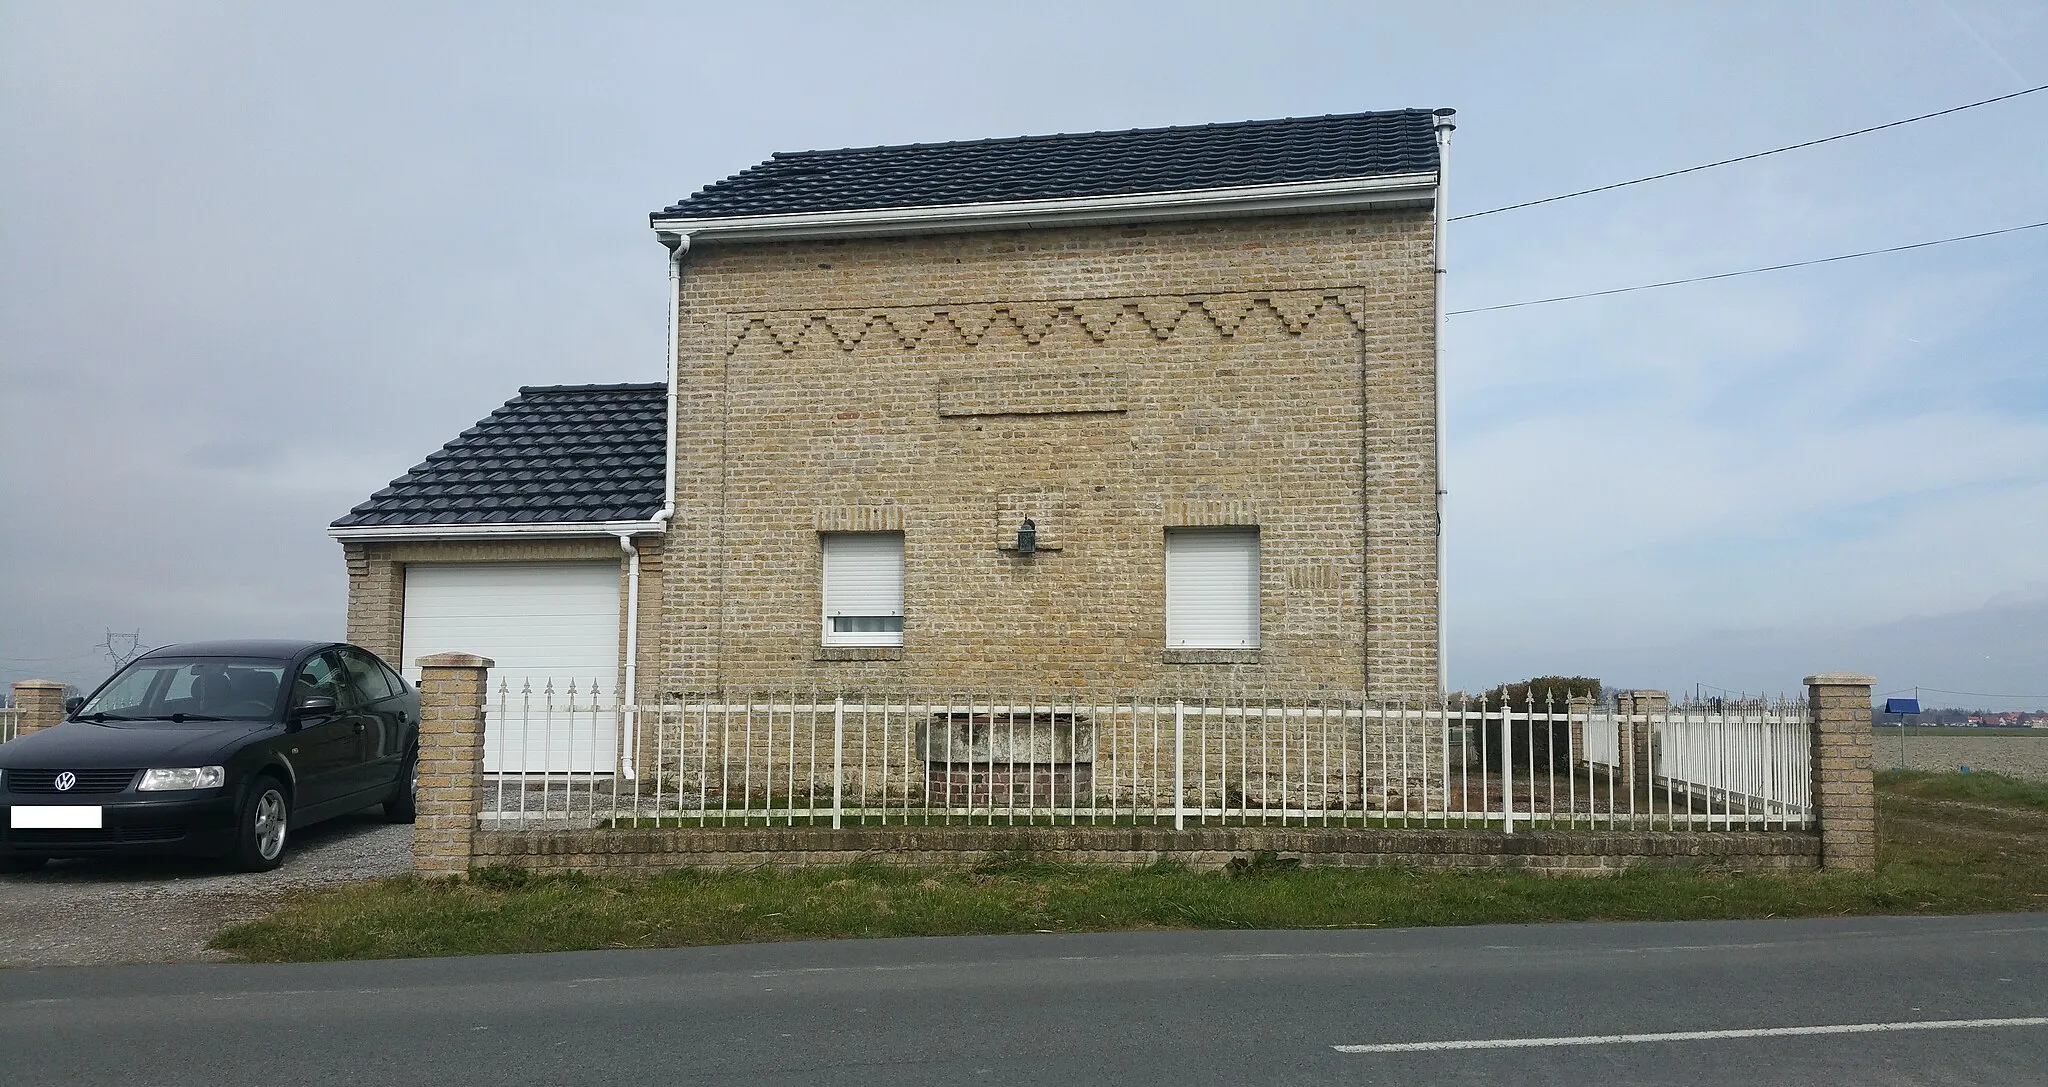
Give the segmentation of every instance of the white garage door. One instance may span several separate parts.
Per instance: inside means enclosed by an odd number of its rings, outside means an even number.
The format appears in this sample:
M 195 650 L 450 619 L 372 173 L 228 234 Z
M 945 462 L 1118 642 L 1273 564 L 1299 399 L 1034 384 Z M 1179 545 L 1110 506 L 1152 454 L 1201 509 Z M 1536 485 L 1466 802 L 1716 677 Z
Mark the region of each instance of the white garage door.
M 411 678 L 418 679 L 418 658 L 447 650 L 473 653 L 493 659 L 490 713 L 486 720 L 485 765 L 486 772 L 612 772 L 617 746 L 618 661 L 620 622 L 619 565 L 606 563 L 412 565 L 406 568 L 402 657 Z M 597 684 L 602 711 L 593 713 L 590 689 Z M 549 712 L 543 692 L 553 684 L 555 710 Z M 570 683 L 576 687 L 576 710 L 567 710 Z M 509 692 L 503 712 L 498 705 L 501 682 Z M 521 694 L 530 685 L 530 700 Z

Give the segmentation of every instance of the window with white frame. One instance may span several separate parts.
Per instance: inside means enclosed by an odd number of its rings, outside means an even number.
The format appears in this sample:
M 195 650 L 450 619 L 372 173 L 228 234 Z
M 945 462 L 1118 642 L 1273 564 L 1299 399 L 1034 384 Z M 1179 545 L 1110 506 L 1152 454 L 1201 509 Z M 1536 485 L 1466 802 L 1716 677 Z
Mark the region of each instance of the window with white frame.
M 1227 527 L 1171 528 L 1166 530 L 1166 605 L 1167 647 L 1175 649 L 1257 649 L 1260 643 L 1259 579 L 1260 553 L 1259 530 L 1255 527 Z
M 845 532 L 820 534 L 823 559 L 822 588 L 823 610 L 822 644 L 828 646 L 902 646 L 903 625 L 903 584 L 904 538 L 901 532 Z

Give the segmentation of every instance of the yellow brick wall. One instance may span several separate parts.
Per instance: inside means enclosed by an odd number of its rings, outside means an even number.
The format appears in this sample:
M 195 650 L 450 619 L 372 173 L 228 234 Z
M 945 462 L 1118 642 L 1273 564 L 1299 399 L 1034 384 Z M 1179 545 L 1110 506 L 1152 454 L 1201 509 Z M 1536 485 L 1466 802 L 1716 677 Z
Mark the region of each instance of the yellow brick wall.
M 1430 219 L 1422 209 L 1130 226 L 791 243 L 698 243 L 683 274 L 677 517 L 662 553 L 661 690 L 668 695 L 779 688 L 1150 688 L 1197 696 L 1228 691 L 1413 693 L 1435 689 L 1434 344 Z M 1257 523 L 1262 535 L 1262 647 L 1254 654 L 1169 654 L 1164 646 L 1164 529 L 1175 524 Z M 906 539 L 906 631 L 901 651 L 821 652 L 818 531 L 852 523 L 900 525 Z M 1046 548 L 1027 558 L 1000 546 L 1019 510 L 1037 516 Z

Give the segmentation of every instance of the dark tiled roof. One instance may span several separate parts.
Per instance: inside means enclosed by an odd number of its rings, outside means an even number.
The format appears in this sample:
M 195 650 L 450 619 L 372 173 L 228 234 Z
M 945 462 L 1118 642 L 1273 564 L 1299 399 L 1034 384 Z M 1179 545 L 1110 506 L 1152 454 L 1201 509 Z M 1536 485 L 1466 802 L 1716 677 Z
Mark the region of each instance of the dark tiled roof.
M 650 519 L 661 507 L 665 471 L 666 386 L 658 383 L 536 387 L 522 387 L 517 396 L 332 524 L 336 527 L 592 522 Z
M 1435 171 L 1438 161 L 1430 110 L 1406 110 L 1194 126 L 776 154 L 766 162 L 710 186 L 656 214 L 660 217 L 715 218 L 1156 193 L 1279 183 L 1341 180 Z

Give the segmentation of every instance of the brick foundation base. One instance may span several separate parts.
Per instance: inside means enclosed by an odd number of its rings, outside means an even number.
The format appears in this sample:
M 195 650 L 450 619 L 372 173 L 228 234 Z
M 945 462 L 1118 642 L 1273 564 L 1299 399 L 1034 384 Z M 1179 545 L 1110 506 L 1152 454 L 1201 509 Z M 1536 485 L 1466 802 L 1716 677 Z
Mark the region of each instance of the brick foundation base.
M 916 866 L 968 866 L 994 853 L 1022 850 L 1058 857 L 1059 861 L 1133 867 L 1171 858 L 1199 868 L 1219 868 L 1232 858 L 1269 850 L 1313 866 L 1398 866 L 1597 875 L 1644 868 L 1699 868 L 1760 872 L 1810 872 L 1820 865 L 1820 837 L 1802 832 L 1727 833 L 1422 831 L 1217 828 L 1183 830 L 1112 827 L 1006 829 L 993 827 L 786 828 L 535 831 L 480 831 L 475 835 L 473 864 L 557 871 L 653 872 L 683 868 L 795 867 L 863 861 Z

